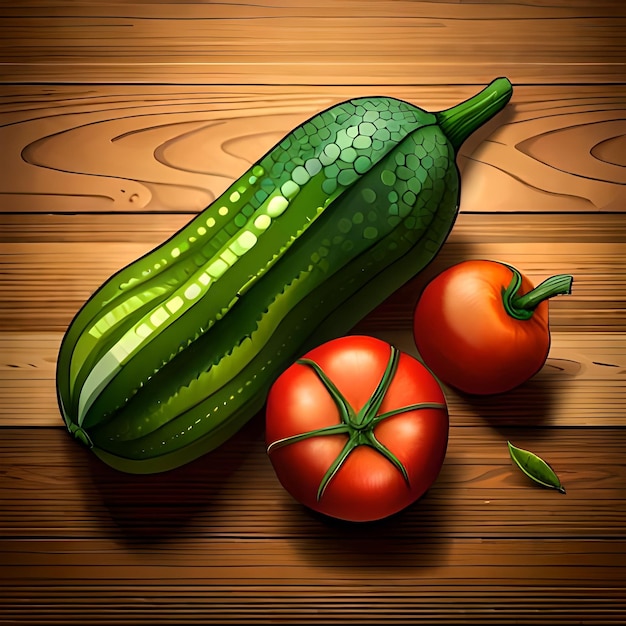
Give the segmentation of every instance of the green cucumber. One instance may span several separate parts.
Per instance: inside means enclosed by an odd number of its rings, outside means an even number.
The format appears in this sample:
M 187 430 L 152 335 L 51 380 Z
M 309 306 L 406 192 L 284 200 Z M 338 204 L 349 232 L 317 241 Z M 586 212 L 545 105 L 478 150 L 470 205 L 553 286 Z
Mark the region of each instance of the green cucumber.
M 57 361 L 57 397 L 67 430 L 112 467 L 131 473 L 150 473 L 170 470 L 213 450 L 243 426 L 262 407 L 272 382 L 291 362 L 312 347 L 344 333 L 432 260 L 447 238 L 458 213 L 461 182 L 455 158 L 462 141 L 504 107 L 513 93 L 509 80 L 499 77 L 475 96 L 446 111 L 431 113 L 402 100 L 386 97 L 357 98 L 337 104 L 296 127 L 201 213 L 159 246 L 113 275 L 89 298 L 71 322 L 63 338 Z

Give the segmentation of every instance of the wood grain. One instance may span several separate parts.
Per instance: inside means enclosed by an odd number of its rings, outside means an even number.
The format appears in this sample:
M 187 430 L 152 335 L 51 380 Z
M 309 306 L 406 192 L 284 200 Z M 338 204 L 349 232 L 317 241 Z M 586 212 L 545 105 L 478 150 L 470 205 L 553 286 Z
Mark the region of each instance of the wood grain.
M 515 83 L 623 83 L 625 66 L 624 9 L 620 0 L 591 3 L 560 0 L 507 3 L 477 2 L 343 1 L 294 2 L 290 0 L 217 3 L 153 3 L 116 1 L 104 3 L 81 1 L 58 7 L 38 0 L 25 0 L 16 6 L 0 7 L 5 34 L 0 40 L 1 82 L 104 82 L 294 84 L 465 84 L 469 74 L 480 83 L 506 73 Z
M 551 302 L 552 323 L 555 330 L 621 332 L 626 328 L 623 311 L 626 288 L 626 221 L 621 214 L 576 214 L 569 219 L 567 228 L 562 227 L 563 219 L 558 215 L 486 215 L 460 214 L 448 240 L 433 263 L 374 311 L 357 327 L 361 330 L 401 329 L 409 325 L 414 306 L 425 284 L 440 271 L 461 260 L 472 258 L 493 258 L 516 264 L 536 283 L 556 273 L 570 273 L 576 277 L 572 295 Z M 0 215 L 0 225 L 7 224 L 0 254 L 0 269 L 7 277 L 0 285 L 0 327 L 6 331 L 63 332 L 84 301 L 112 274 L 156 246 L 185 224 L 193 216 L 129 216 L 124 214 L 107 216 L 33 216 Z M 41 225 L 41 239 L 28 233 L 37 232 Z M 30 235 L 34 240 L 24 241 Z
M 626 403 L 626 339 L 623 333 L 582 333 L 554 332 L 547 362 L 532 380 L 503 397 L 471 398 L 444 385 L 453 424 L 471 426 L 488 423 L 539 428 L 547 426 L 605 427 L 626 426 L 624 410 Z M 0 426 L 50 426 L 63 427 L 56 397 L 55 380 L 56 359 L 62 333 L 3 333 L 0 338 Z M 418 358 L 411 333 L 405 330 L 394 331 L 382 326 L 377 329 L 354 329 L 390 342 Z
M 623 333 L 589 333 L 553 332 L 551 350 L 546 364 L 530 382 L 502 397 L 471 398 L 444 385 L 452 424 L 472 426 L 488 423 L 542 428 L 546 426 L 606 427 L 626 426 L 626 416 L 623 409 L 626 404 L 626 343 Z M 55 382 L 56 361 L 62 333 L 2 332 L 0 339 L 0 426 L 50 426 L 63 427 L 56 397 Z M 419 357 L 411 333 L 406 330 L 391 330 L 382 324 L 377 328 L 360 326 L 352 332 L 366 333 L 392 343 L 409 354 Z
M 480 91 L 493 76 L 484 83 L 467 86 L 398 87 L 394 86 L 316 87 L 228 87 L 218 86 L 174 88 L 170 87 L 78 86 L 32 87 L 0 86 L 0 165 L 4 173 L 0 193 L 0 212 L 197 212 L 209 204 L 295 126 L 335 103 L 353 97 L 381 94 L 404 99 L 430 111 L 445 110 Z M 625 211 L 626 197 L 626 88 L 622 85 L 537 87 L 514 84 L 514 95 L 506 109 L 469 138 L 461 148 L 457 161 L 463 177 L 461 204 L 462 212 L 552 212 Z
M 457 587 L 381 584 L 374 586 L 332 580 L 330 585 L 274 583 L 243 585 L 234 591 L 232 585 L 205 585 L 201 583 L 179 586 L 165 579 L 161 585 L 132 585 L 116 583 L 105 589 L 84 587 L 79 580 L 72 586 L 38 590 L 38 602 L 32 601 L 32 587 L 10 588 L 11 595 L 6 602 L 8 618 L 32 623 L 48 623 L 107 624 L 121 620 L 147 624 L 161 623 L 178 624 L 237 624 L 266 623 L 270 614 L 277 621 L 311 624 L 372 624 L 387 623 L 464 624 L 517 623 L 523 615 L 525 624 L 545 624 L 548 619 L 551 623 L 568 625 L 574 622 L 589 624 L 622 624 L 624 608 L 619 587 L 554 588 L 548 585 L 544 588 L 515 581 L 491 586 L 487 592 L 478 585 L 468 590 L 458 590 L 465 585 L 459 580 Z
M 512 428 L 488 426 L 451 428 L 448 455 L 437 481 L 423 498 L 400 515 L 378 522 L 354 526 L 314 514 L 294 502 L 280 487 L 264 451 L 261 420 L 257 418 L 213 454 L 165 475 L 129 476 L 111 470 L 59 429 L 5 429 L 0 450 L 5 470 L 0 481 L 3 509 L 0 515 L 2 599 L 5 618 L 103 622 L 126 610 L 139 622 L 179 620 L 186 622 L 262 621 L 265 615 L 295 619 L 298 623 L 344 621 L 368 623 L 379 621 L 501 622 L 525 614 L 527 623 L 578 619 L 591 623 L 617 622 L 626 607 L 622 592 L 626 571 L 621 565 L 626 554 L 626 475 L 622 464 L 625 429 Z M 534 485 L 510 463 L 505 440 L 535 449 L 551 461 L 569 490 L 566 496 Z
M 3 510 L 0 516 L 0 531 L 5 539 L 98 540 L 112 547 L 126 544 L 132 554 L 145 548 L 173 549 L 173 556 L 183 565 L 187 559 L 175 555 L 177 549 L 193 549 L 197 539 L 241 541 L 240 549 L 222 556 L 228 562 L 241 558 L 248 540 L 307 539 L 313 551 L 316 538 L 341 541 L 351 536 L 360 543 L 373 539 L 376 530 L 387 537 L 387 547 L 380 547 L 379 559 L 392 561 L 390 552 L 400 556 L 405 548 L 390 545 L 397 539 L 417 544 L 454 539 L 586 539 L 626 540 L 626 469 L 623 464 L 624 428 L 584 428 L 507 426 L 494 423 L 451 425 L 445 465 L 427 496 L 401 514 L 385 520 L 359 525 L 324 518 L 300 506 L 280 486 L 265 452 L 263 415 L 259 414 L 222 447 L 189 464 L 163 474 L 128 475 L 109 468 L 61 428 L 4 428 L 1 449 L 5 471 L 0 482 Z M 567 491 L 566 495 L 535 485 L 510 460 L 506 440 L 543 456 L 555 469 Z M 272 546 L 268 543 L 259 558 L 272 559 Z M 346 567 L 353 566 L 345 553 Z

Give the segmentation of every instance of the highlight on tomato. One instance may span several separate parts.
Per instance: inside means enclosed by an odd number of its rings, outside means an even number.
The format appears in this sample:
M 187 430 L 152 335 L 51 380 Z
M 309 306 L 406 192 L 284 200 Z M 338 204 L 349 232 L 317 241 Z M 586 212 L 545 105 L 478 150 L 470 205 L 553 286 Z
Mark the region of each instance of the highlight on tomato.
M 549 322 L 549 298 L 571 292 L 573 276 L 564 274 L 552 276 L 535 287 L 528 277 L 513 266 L 498 260 L 464 260 L 443 271 L 428 283 L 416 304 L 413 320 L 414 340 L 421 359 L 440 381 L 467 394 L 482 395 L 498 394 L 512 390 L 532 378 L 544 365 L 548 357 L 551 341 Z
M 378 520 L 399 512 L 415 502 L 433 485 L 442 467 L 447 449 L 449 422 L 446 400 L 441 386 L 419 360 L 381 339 L 364 335 L 347 335 L 318 346 L 293 363 L 276 379 L 269 392 L 266 405 L 266 435 L 267 453 L 280 483 L 295 500 L 321 514 L 346 521 L 365 522 Z

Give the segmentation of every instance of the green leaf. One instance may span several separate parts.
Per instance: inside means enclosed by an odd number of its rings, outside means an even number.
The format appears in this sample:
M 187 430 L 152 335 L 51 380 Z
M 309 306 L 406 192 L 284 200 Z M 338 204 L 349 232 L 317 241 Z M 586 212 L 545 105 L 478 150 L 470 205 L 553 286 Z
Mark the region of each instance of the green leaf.
M 565 489 L 551 466 L 538 456 L 530 451 L 522 449 L 516 447 L 509 441 L 507 442 L 511 458 L 524 474 L 543 486 L 555 489 L 562 493 L 566 493 Z

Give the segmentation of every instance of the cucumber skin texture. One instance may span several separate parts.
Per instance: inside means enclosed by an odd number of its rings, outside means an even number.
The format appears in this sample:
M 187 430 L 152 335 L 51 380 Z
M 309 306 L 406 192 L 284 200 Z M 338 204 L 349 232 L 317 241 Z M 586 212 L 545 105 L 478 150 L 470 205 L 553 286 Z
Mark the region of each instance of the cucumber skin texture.
M 433 259 L 449 234 L 459 209 L 460 183 L 454 149 L 437 124 L 434 115 L 396 99 L 371 97 L 347 101 L 317 115 L 293 130 L 196 218 L 161 245 L 115 274 L 94 293 L 72 321 L 61 344 L 57 368 L 57 395 L 67 429 L 110 466 L 132 473 L 151 473 L 169 470 L 191 461 L 221 445 L 261 409 L 273 380 L 296 358 L 315 345 L 348 332 L 351 327 Z M 184 305 L 140 339 L 134 331 L 182 294 L 197 291 L 201 275 L 209 276 L 210 286 L 196 301 Z M 130 346 L 130 352 L 118 367 L 111 355 Z M 251 233 L 254 218 L 265 228 L 254 232 L 255 241 L 241 233 Z

